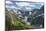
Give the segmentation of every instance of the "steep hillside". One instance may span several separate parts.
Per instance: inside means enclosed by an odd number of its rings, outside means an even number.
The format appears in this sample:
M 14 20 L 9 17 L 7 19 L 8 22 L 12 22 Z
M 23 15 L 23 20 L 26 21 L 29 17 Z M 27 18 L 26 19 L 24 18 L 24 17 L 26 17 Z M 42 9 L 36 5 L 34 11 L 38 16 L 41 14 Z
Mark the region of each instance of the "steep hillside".
M 13 12 L 13 13 L 10 11 L 6 10 L 5 12 L 6 24 L 6 28 L 10 30 L 18 30 L 23 29 L 27 29 L 31 28 L 31 25 L 27 25 L 26 23 L 22 21 L 22 19 L 17 18 L 16 14 Z

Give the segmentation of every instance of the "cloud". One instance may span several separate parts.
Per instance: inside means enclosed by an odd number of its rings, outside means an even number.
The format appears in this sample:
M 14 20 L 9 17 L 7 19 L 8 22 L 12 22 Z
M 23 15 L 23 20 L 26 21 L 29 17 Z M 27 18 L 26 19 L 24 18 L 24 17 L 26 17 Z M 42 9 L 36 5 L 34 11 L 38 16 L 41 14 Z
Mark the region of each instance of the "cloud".
M 21 2 L 16 2 L 15 1 L 16 5 L 21 6 L 25 6 L 29 5 L 29 3 Z
M 10 1 L 6 1 L 6 4 L 14 4 Z
M 22 6 L 33 8 L 39 8 L 44 4 L 40 3 L 30 3 L 20 2 L 16 2 L 16 5 L 22 7 L 20 6 L 24 7 Z
M 6 8 L 15 9 L 22 9 L 14 6 L 13 6 L 6 5 Z
M 10 6 L 6 5 L 6 8 L 17 8 L 14 6 Z
M 40 6 L 44 5 L 40 3 L 33 3 L 21 2 L 14 2 L 14 3 L 11 1 L 19 1 L 17 0 L 9 0 L 7 1 L 6 2 L 6 8 L 12 8 L 10 9 L 16 8 L 14 9 L 19 9 L 23 8 L 24 10 L 31 10 L 33 8 L 40 8 Z M 26 8 L 24 8 L 24 7 L 25 7 Z

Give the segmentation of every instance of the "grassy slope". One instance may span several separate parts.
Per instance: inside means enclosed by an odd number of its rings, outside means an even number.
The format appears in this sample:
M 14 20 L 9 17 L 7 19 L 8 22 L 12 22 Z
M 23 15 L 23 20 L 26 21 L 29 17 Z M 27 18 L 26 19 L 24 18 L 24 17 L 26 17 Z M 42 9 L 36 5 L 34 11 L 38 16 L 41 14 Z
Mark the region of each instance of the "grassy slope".
M 8 29 L 15 30 L 26 29 L 32 28 L 31 27 L 31 25 L 26 25 L 26 23 L 22 22 L 22 20 L 18 18 L 17 17 L 15 14 L 10 12 L 11 11 L 6 11 L 5 17 L 6 15 L 7 17 L 6 16 L 7 21 L 6 19 Z

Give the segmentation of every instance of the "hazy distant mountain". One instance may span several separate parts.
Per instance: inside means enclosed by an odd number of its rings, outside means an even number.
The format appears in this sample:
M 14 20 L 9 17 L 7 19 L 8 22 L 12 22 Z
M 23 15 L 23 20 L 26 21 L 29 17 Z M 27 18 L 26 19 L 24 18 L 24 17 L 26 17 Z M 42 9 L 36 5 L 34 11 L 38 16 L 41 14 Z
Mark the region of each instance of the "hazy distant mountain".
M 38 25 L 42 24 L 43 26 L 44 22 L 44 12 L 43 14 L 44 10 L 44 6 L 42 6 L 39 10 L 35 11 L 34 10 L 33 15 L 33 17 L 35 17 L 32 22 L 32 24 L 40 24 Z M 34 13 L 35 12 L 37 13 L 34 14 Z

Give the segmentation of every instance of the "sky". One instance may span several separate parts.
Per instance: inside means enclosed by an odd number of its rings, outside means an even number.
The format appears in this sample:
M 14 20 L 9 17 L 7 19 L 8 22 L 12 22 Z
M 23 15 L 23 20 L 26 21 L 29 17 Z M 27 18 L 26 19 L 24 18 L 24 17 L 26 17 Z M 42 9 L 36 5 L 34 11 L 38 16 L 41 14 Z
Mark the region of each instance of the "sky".
M 26 2 L 15 2 L 19 0 L 6 0 L 5 4 L 6 2 L 6 8 L 15 9 L 19 9 L 23 10 L 21 9 L 26 10 L 30 10 L 36 8 L 38 9 L 44 4 L 40 2 L 41 3 L 36 2 L 38 3 L 35 2 L 35 3 L 30 2 L 32 3 Z M 21 0 L 21 1 L 22 1 L 23 0 Z

